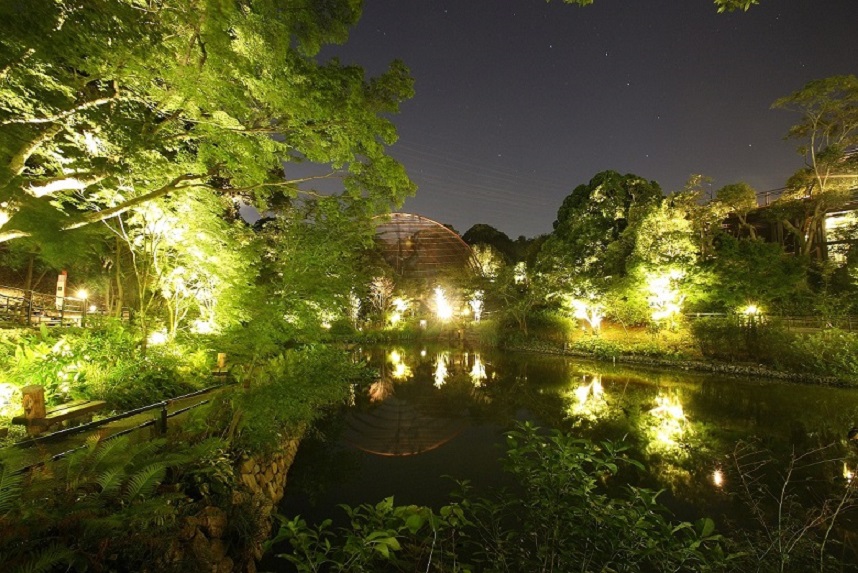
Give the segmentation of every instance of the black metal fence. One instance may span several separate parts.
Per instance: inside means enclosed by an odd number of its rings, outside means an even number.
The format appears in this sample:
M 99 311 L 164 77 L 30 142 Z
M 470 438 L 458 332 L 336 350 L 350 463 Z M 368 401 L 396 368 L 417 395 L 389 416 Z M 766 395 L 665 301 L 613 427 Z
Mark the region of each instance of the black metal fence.
M 158 413 L 150 419 L 132 427 L 113 433 L 106 437 L 104 441 L 119 437 L 150 426 L 159 434 L 164 435 L 167 431 L 169 419 L 210 402 L 210 398 L 168 413 L 168 406 L 173 402 L 209 393 L 226 385 L 220 384 L 187 394 L 145 406 L 102 419 L 18 442 L 7 447 L 11 448 L 24 449 L 59 441 L 74 435 L 91 431 L 111 423 L 151 411 Z M 49 458 L 16 470 L 14 474 L 21 474 L 60 459 L 87 447 L 85 444 L 56 454 Z

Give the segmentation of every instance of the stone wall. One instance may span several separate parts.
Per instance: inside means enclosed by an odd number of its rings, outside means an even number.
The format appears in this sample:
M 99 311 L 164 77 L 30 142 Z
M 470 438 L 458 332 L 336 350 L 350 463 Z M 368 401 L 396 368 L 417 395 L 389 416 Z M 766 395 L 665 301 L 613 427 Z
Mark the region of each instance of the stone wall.
M 236 473 L 238 486 L 232 497 L 232 508 L 225 509 L 208 505 L 196 515 L 185 519 L 180 531 L 178 542 L 172 556 L 173 562 L 191 560 L 200 570 L 215 573 L 256 573 L 255 562 L 263 556 L 263 544 L 269 537 L 272 525 L 271 516 L 284 494 L 287 474 L 296 454 L 300 439 L 285 440 L 273 454 L 263 457 L 245 456 L 239 461 Z M 230 526 L 230 511 L 234 510 L 243 505 L 243 511 L 250 507 L 257 522 L 252 529 L 257 532 L 256 538 L 241 539 L 237 544 L 234 538 L 231 543 L 226 539 Z

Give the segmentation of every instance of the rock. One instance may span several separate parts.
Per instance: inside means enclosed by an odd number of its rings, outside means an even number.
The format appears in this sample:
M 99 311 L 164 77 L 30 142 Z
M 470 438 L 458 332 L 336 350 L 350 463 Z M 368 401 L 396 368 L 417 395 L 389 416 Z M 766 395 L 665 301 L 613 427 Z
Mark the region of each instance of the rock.
M 251 474 L 243 474 L 241 477 L 242 482 L 249 488 L 250 488 L 251 492 L 255 492 L 258 488 L 256 478 Z
M 201 529 L 209 538 L 218 539 L 222 538 L 226 530 L 228 520 L 227 515 L 222 509 L 212 506 L 208 506 L 202 510 L 199 516 L 201 524 Z

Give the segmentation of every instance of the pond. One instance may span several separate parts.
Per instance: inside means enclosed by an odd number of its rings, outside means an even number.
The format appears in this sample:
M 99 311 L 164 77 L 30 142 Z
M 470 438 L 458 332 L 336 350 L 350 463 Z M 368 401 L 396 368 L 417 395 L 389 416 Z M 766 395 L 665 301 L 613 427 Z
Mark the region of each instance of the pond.
M 352 406 L 327 421 L 300 447 L 280 510 L 286 516 L 300 514 L 311 521 L 343 514 L 337 504 L 357 505 L 393 496 L 397 504 L 443 505 L 456 487 L 454 480 L 469 480 L 477 490 L 505 484 L 501 463 L 505 433 L 520 420 L 594 439 L 620 441 L 629 446 L 631 456 L 643 462 L 649 472 L 632 477 L 636 484 L 664 490 L 661 499 L 680 520 L 712 516 L 721 528 L 752 526 L 752 517 L 739 497 L 742 473 L 778 489 L 791 466 L 790 491 L 810 507 L 840 488 L 858 468 L 858 441 L 847 441 L 847 433 L 858 421 L 858 390 L 792 384 L 760 379 L 746 379 L 673 370 L 644 369 L 558 356 L 446 347 L 396 347 L 355 349 L 356 359 L 369 361 L 378 377 L 353 388 Z M 840 527 L 855 530 L 847 519 Z

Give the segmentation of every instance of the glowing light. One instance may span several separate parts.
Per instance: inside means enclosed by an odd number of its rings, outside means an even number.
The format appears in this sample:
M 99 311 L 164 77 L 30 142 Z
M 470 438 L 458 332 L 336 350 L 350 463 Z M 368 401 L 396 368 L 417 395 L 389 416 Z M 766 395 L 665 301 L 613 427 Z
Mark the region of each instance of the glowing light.
M 95 305 L 90 305 L 88 308 L 88 312 L 93 313 L 97 311 L 98 309 L 99 308 Z
M 147 339 L 147 344 L 154 346 L 161 345 L 165 344 L 168 340 L 168 335 L 165 330 L 161 330 L 152 332 Z
M 475 354 L 474 363 L 469 374 L 472 381 L 476 386 L 482 385 L 483 381 L 487 378 L 485 367 L 482 362 L 479 354 Z
M 421 319 L 419 322 L 419 324 L 420 328 L 425 329 L 427 326 L 427 322 L 425 319 Z
M 76 297 L 80 299 L 84 300 L 88 299 L 89 295 L 88 291 L 85 289 L 79 289 L 76 293 Z
M 77 191 L 85 189 L 90 184 L 74 177 L 67 177 L 69 178 L 58 179 L 41 186 L 33 185 L 29 186 L 28 192 L 35 197 L 38 198 L 55 193 L 58 191 Z
M 655 428 L 655 436 L 656 441 L 665 446 L 673 446 L 677 445 L 677 441 L 683 437 L 685 428 L 686 419 L 682 405 L 677 396 L 661 394 L 656 397 L 656 407 L 649 411 L 651 415 L 657 418 L 658 422 Z
M 724 477 L 723 473 L 721 469 L 715 469 L 712 475 L 712 481 L 715 486 L 719 488 L 723 486 L 724 482 Z
M 453 308 L 447 299 L 447 298 L 442 287 L 436 286 L 434 291 L 435 295 L 435 299 L 436 315 L 439 320 L 446 321 L 453 317 Z
M 446 379 L 448 375 L 448 369 L 447 365 L 448 359 L 448 355 L 445 351 L 437 355 L 436 360 L 436 364 L 434 376 L 434 385 L 436 388 L 440 388 L 446 383 Z
M 677 283 L 685 276 L 685 272 L 677 269 L 672 269 L 666 273 L 649 275 L 647 279 L 648 303 L 651 309 L 652 319 L 656 322 L 667 319 L 671 319 L 680 314 L 685 297 L 680 292 Z
M 404 363 L 400 354 L 395 350 L 390 352 L 389 358 L 393 368 L 391 377 L 398 380 L 406 379 L 412 375 L 412 370 Z
M 760 313 L 760 310 L 756 304 L 750 304 L 742 309 L 741 308 L 741 313 L 748 316 L 754 316 Z
M 382 379 L 371 384 L 369 390 L 369 397 L 372 402 L 379 402 L 384 400 L 394 394 L 394 386 L 392 382 Z
M 484 294 L 481 290 L 475 292 L 471 298 L 468 303 L 474 315 L 475 322 L 480 322 L 484 304 L 483 299 Z
M 400 322 L 410 305 L 409 301 L 401 297 L 397 297 L 392 300 L 391 305 L 394 310 L 389 317 L 389 321 L 393 326 Z
M 358 297 L 353 290 L 349 295 L 348 302 L 348 313 L 353 325 L 357 327 L 360 316 L 361 306 L 361 301 L 359 297 Z
M 593 375 L 590 383 L 582 383 L 571 392 L 574 397 L 574 401 L 569 410 L 572 415 L 591 419 L 595 419 L 601 416 L 607 408 L 607 403 L 604 396 L 605 391 L 601 381 L 601 375 Z
M 849 469 L 846 463 L 844 461 L 843 468 L 843 478 L 850 482 L 853 480 L 855 475 L 853 471 Z
M 420 351 L 420 355 L 421 357 L 425 357 L 427 354 L 426 350 L 424 349 Z
M 193 322 L 191 328 L 193 332 L 200 334 L 209 334 L 215 331 L 214 325 L 211 321 L 198 319 Z
M 602 321 L 604 317 L 604 305 L 598 302 L 588 301 L 580 299 L 568 299 L 568 303 L 572 308 L 574 318 L 586 321 L 594 332 L 598 332 Z
M 523 284 L 527 282 L 527 278 L 526 265 L 524 262 L 520 262 L 515 265 L 514 270 L 514 276 L 513 276 L 515 284 Z

